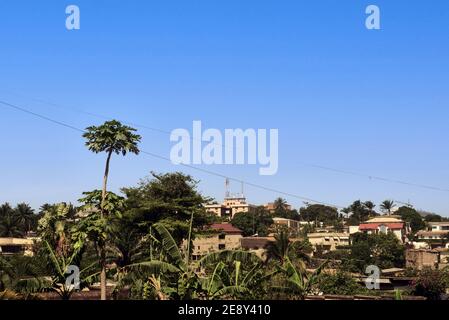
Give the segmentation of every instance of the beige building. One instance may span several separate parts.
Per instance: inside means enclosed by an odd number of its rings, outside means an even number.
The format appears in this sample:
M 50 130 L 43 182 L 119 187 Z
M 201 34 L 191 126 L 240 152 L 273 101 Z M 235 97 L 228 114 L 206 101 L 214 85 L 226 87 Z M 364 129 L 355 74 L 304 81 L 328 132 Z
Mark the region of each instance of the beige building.
M 231 210 L 232 209 L 228 208 L 222 204 L 207 204 L 209 205 L 205 205 L 206 211 L 215 215 L 219 217 L 230 217 L 231 215 Z
M 264 208 L 271 213 L 274 213 L 275 209 L 275 204 L 273 203 L 269 203 L 264 205 Z M 285 210 L 292 210 L 292 206 L 288 204 L 286 204 L 283 206 Z
M 293 233 L 298 233 L 300 230 L 301 226 L 300 222 L 295 220 L 283 218 L 278 218 L 274 217 L 273 220 L 275 226 L 281 226 L 288 228 L 288 230 L 292 232 Z
M 448 244 L 449 236 L 448 238 L 449 232 L 449 222 L 429 222 L 429 230 L 421 230 L 416 233 L 416 236 L 420 241 L 428 243 L 431 248 L 438 247 L 443 247 Z
M 246 197 L 225 197 L 223 204 L 211 204 L 205 205 L 206 210 L 220 217 L 226 217 L 233 218 L 237 213 L 244 212 L 254 212 L 257 206 L 247 203 Z
M 309 233 L 307 236 L 309 241 L 315 248 L 320 247 L 326 251 L 332 251 L 336 250 L 340 246 L 347 246 L 350 244 L 349 235 L 348 233 Z
M 369 234 L 377 234 L 382 233 L 386 234 L 391 232 L 402 242 L 404 242 L 406 235 L 410 232 L 409 228 L 406 223 L 397 216 L 382 216 L 380 217 L 376 217 L 364 222 L 359 225 L 358 230 L 359 232 L 363 232 Z
M 425 241 L 428 240 L 443 240 L 447 239 L 448 232 L 446 231 L 429 231 L 419 230 L 416 235 L 418 239 Z
M 231 224 L 225 223 L 221 224 L 214 224 L 210 226 L 210 231 L 215 231 L 215 233 L 206 235 L 198 235 L 193 241 L 192 256 L 195 261 L 199 259 L 206 254 L 223 250 L 235 250 L 241 248 L 242 231 L 240 229 L 233 227 Z M 184 242 L 184 247 L 186 244 Z
M 6 255 L 19 254 L 29 256 L 33 256 L 33 251 L 34 241 L 33 239 L 15 238 L 0 238 L 0 255 Z
M 421 270 L 425 268 L 438 269 L 443 269 L 449 266 L 449 249 L 445 248 L 439 248 L 435 249 L 408 249 L 406 252 L 406 268 L 415 268 Z
M 442 232 L 446 231 L 446 233 L 449 233 L 449 222 L 430 222 L 428 223 L 431 229 L 431 231 L 437 231 Z

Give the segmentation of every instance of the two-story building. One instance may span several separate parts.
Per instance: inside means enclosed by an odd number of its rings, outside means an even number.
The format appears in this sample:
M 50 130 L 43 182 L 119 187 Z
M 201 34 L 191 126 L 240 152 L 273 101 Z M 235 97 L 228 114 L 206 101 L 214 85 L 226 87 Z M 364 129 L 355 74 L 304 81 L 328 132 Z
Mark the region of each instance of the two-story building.
M 349 229 L 351 234 L 358 232 L 363 232 L 369 234 L 379 234 L 381 233 L 386 234 L 390 232 L 394 234 L 401 242 L 404 242 L 407 234 L 410 232 L 409 226 L 402 220 L 397 216 L 382 216 L 373 218 L 362 223 L 358 227 L 350 227 Z
M 16 254 L 21 255 L 32 256 L 33 252 L 34 240 L 30 238 L 0 238 L 0 255 L 11 255 Z
M 332 251 L 336 250 L 340 247 L 349 246 L 350 242 L 349 233 L 328 233 L 322 232 L 324 233 L 309 233 L 307 236 L 309 241 L 314 247 L 316 249 L 320 248 L 325 251 Z
M 206 211 L 214 214 L 220 217 L 226 217 L 231 219 L 238 213 L 254 212 L 257 206 L 248 203 L 245 197 L 241 196 L 232 197 L 230 196 L 225 198 L 223 204 L 209 204 L 205 205 Z
M 213 224 L 207 229 L 212 233 L 203 235 L 197 235 L 191 244 L 193 245 L 192 252 L 192 259 L 197 260 L 209 253 L 225 250 L 235 250 L 241 248 L 242 231 L 228 223 L 222 223 L 220 224 Z M 186 244 L 184 242 L 184 247 Z

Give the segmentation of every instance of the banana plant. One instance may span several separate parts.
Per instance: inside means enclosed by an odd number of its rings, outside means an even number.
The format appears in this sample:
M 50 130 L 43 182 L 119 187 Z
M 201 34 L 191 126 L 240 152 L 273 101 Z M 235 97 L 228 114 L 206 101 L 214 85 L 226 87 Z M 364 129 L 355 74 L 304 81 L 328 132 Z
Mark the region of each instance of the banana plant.
M 61 298 L 63 300 L 69 300 L 73 294 L 77 289 L 75 285 L 67 282 L 67 275 L 69 271 L 69 267 L 74 265 L 75 261 L 76 261 L 81 250 L 81 246 L 74 246 L 74 249 L 70 255 L 66 256 L 58 254 L 53 249 L 50 244 L 46 241 L 44 241 L 45 246 L 47 251 L 54 274 L 51 278 L 51 289 L 57 293 Z M 96 262 L 79 271 L 80 280 L 80 286 L 83 286 L 90 282 L 94 278 L 100 273 L 95 273 L 81 278 L 82 275 L 86 274 L 90 269 L 96 265 Z
M 233 298 L 237 299 L 254 298 L 257 291 L 261 293 L 263 283 L 277 273 L 277 270 L 265 275 L 263 261 L 256 254 L 246 251 L 236 250 L 238 251 L 229 250 L 225 251 L 211 253 L 202 258 L 198 264 L 203 268 L 213 270 L 212 275 L 201 278 L 202 288 L 206 299 L 212 299 Z
M 198 297 L 196 293 L 199 286 L 198 277 L 190 263 L 190 246 L 192 230 L 193 212 L 190 221 L 187 250 L 185 252 L 177 245 L 175 240 L 167 229 L 163 224 L 159 223 L 154 224 L 153 227 L 159 237 L 152 236 L 153 243 L 160 247 L 158 258 L 152 255 L 151 260 L 132 264 L 121 269 L 125 276 L 122 276 L 122 281 L 129 281 L 130 277 L 136 278 L 136 272 L 138 277 L 146 277 L 146 283 L 154 288 L 155 284 L 154 279 L 160 279 L 157 281 L 162 282 L 161 277 L 163 276 L 166 284 L 164 291 L 165 297 L 169 297 L 177 299 L 190 299 Z M 163 285 L 156 285 L 162 287 Z
M 328 261 L 323 263 L 315 270 L 310 274 L 306 271 L 303 265 L 296 267 L 287 256 L 283 265 L 279 269 L 279 270 L 283 276 L 283 278 L 280 286 L 274 286 L 272 289 L 276 291 L 297 295 L 301 300 L 305 299 L 307 295 L 312 293 L 314 289 L 314 285 L 318 282 L 319 276 L 325 267 L 328 263 Z

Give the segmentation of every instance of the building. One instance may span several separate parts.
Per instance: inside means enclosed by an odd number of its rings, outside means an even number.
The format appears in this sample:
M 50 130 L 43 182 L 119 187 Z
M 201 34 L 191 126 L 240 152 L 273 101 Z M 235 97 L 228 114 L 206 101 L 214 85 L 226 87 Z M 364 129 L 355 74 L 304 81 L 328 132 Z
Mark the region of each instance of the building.
M 447 245 L 449 238 L 449 222 L 429 222 L 429 230 L 421 230 L 416 233 L 416 236 L 419 240 L 428 244 L 430 248 L 439 248 L 443 247 L 443 248 Z
M 34 241 L 33 239 L 19 238 L 0 238 L 0 255 L 8 255 L 17 254 L 29 256 L 33 256 L 33 251 Z
M 428 223 L 431 229 L 431 231 L 437 231 L 442 232 L 446 231 L 446 233 L 449 233 L 449 222 L 430 222 Z
M 448 232 L 446 231 L 431 231 L 419 230 L 416 235 L 418 239 L 426 241 L 437 240 L 447 240 Z
M 443 269 L 449 266 L 449 249 L 445 248 L 439 248 L 435 249 L 410 249 L 406 250 L 406 268 L 415 268 L 421 270 L 425 268 L 438 269 Z
M 275 203 L 269 203 L 264 205 L 264 208 L 271 213 L 274 213 L 275 211 Z M 289 204 L 284 204 L 284 209 L 288 211 L 292 210 L 292 206 Z
M 380 217 L 376 217 L 362 223 L 358 227 L 358 232 L 363 232 L 369 234 L 378 234 L 382 233 L 386 234 L 391 232 L 402 242 L 404 242 L 406 236 L 410 231 L 410 229 L 406 223 L 398 217 L 394 216 L 382 216 Z M 353 232 L 357 229 L 353 228 L 350 228 L 351 232 Z
M 205 205 L 206 211 L 215 215 L 219 217 L 231 217 L 231 210 L 232 209 L 228 208 L 222 204 L 207 204 L 209 205 Z
M 209 227 L 209 231 L 213 231 L 215 233 L 204 235 L 199 235 L 193 240 L 192 257 L 195 261 L 199 259 L 206 254 L 223 250 L 235 250 L 241 248 L 242 231 L 228 223 L 224 223 L 220 224 L 213 224 Z M 186 243 L 183 244 L 186 246 Z
M 220 217 L 226 217 L 232 219 L 237 213 L 254 212 L 257 206 L 247 203 L 245 196 L 236 196 L 234 197 L 230 196 L 225 198 L 223 204 L 211 204 L 205 205 L 206 210 Z
M 241 239 L 241 243 L 242 249 L 247 250 L 254 253 L 261 258 L 263 258 L 266 251 L 267 246 L 271 243 L 275 242 L 275 238 L 273 237 L 245 237 Z
M 310 243 L 316 248 L 320 248 L 326 251 L 333 251 L 337 249 L 342 246 L 349 246 L 350 242 L 348 233 L 309 233 L 307 236 Z
M 301 225 L 299 221 L 290 219 L 283 218 L 279 218 L 275 217 L 276 218 L 273 218 L 274 225 L 280 227 L 286 227 L 289 231 L 293 233 L 297 233 L 300 231 Z

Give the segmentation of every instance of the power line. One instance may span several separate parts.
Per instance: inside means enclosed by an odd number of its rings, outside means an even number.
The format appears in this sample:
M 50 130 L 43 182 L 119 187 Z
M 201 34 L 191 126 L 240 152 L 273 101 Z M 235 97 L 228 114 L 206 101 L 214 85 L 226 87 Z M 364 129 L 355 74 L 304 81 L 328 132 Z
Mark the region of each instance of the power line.
M 449 189 L 423 184 L 416 183 L 374 175 L 347 170 L 329 167 L 321 165 L 307 163 L 299 161 L 298 163 L 308 167 L 342 174 L 355 176 L 389 183 L 398 184 L 429 190 L 444 192 L 449 192 Z M 61 109 L 67 109 L 73 112 L 77 112 L 105 120 L 111 120 L 114 118 L 112 117 L 96 113 L 89 112 L 78 108 L 62 106 L 62 105 L 41 99 L 27 97 L 24 95 L 2 89 L 2 90 L 34 101 Z M 123 123 L 134 127 L 145 129 L 164 134 L 171 135 L 170 131 L 165 130 L 137 123 L 123 121 Z M 234 150 L 238 148 L 238 146 L 229 147 L 219 143 L 212 143 L 220 147 Z M 193 137 L 189 138 L 193 141 L 198 140 Z
M 449 192 L 449 189 L 442 188 L 438 187 L 415 183 L 387 178 L 373 175 L 368 175 L 351 171 L 332 168 L 319 165 L 310 164 L 306 164 L 307 166 L 330 171 L 349 175 L 364 177 L 368 177 L 369 179 L 376 180 L 393 183 L 416 187 L 433 190 L 447 192 Z
M 282 191 L 269 187 L 264 186 L 236 178 L 227 176 L 220 173 L 186 164 L 181 164 L 182 166 L 202 172 L 207 174 L 212 175 L 223 178 L 226 178 L 233 181 L 242 182 L 247 185 L 252 187 L 271 192 L 307 201 L 338 208 L 343 208 L 343 206 L 336 205 L 328 203 L 302 196 Z M 0 104 L 14 109 L 15 110 L 34 116 L 46 121 L 83 133 L 87 131 L 82 129 L 58 120 L 53 119 L 51 118 L 29 110 L 20 106 L 13 104 L 0 100 Z M 140 150 L 141 153 L 148 155 L 154 158 L 158 158 L 167 161 L 172 162 L 169 158 L 150 152 L 144 150 Z

